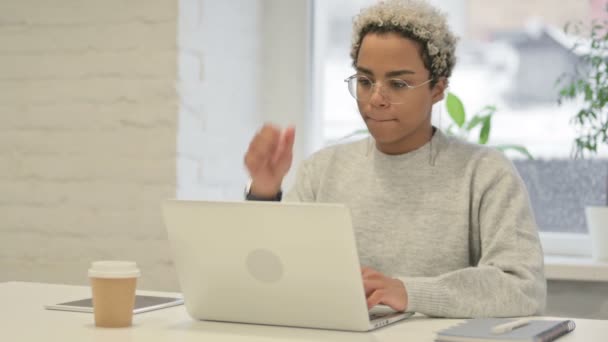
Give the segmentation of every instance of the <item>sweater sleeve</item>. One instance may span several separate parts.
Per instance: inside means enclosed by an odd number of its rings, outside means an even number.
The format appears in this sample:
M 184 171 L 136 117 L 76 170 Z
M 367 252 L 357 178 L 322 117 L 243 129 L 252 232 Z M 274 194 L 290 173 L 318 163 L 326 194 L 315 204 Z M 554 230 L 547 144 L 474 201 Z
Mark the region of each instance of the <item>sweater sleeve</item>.
M 500 317 L 523 316 L 543 313 L 546 299 L 546 283 L 543 271 L 543 254 L 538 235 L 537 228 L 525 186 L 511 162 L 501 154 L 494 153 L 487 158 L 482 158 L 471 182 L 472 192 L 470 223 L 473 238 L 471 243 L 477 246 L 478 252 L 471 251 L 475 265 L 434 277 L 399 277 L 406 287 L 408 294 L 408 311 L 416 311 L 430 316 L 449 317 Z

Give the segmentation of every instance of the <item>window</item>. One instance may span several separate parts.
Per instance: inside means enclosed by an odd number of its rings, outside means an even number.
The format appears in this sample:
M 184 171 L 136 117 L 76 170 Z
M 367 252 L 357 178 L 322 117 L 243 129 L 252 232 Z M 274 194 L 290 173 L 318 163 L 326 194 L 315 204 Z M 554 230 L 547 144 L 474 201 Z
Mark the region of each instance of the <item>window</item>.
M 498 107 L 493 119 L 490 144 L 523 144 L 535 157 L 535 161 L 513 158 L 529 189 L 534 210 L 542 232 L 586 233 L 584 210 L 585 205 L 600 205 L 606 203 L 606 180 L 608 176 L 608 162 L 604 159 L 608 154 L 606 147 L 594 159 L 582 161 L 570 159 L 574 130 L 570 123 L 571 114 L 576 113 L 578 103 L 557 104 L 558 87 L 554 83 L 562 73 L 572 70 L 578 56 L 570 50 L 572 40 L 564 34 L 562 29 L 566 22 L 605 16 L 602 10 L 605 1 L 564 0 L 556 7 L 554 0 L 491 0 L 435 0 L 430 2 L 447 13 L 451 28 L 460 38 L 457 64 L 450 81 L 450 90 L 462 99 L 469 117 L 488 104 Z M 338 141 L 356 130 L 365 128 L 353 100 L 347 92 L 343 79 L 352 74 L 350 51 L 352 17 L 375 0 L 331 0 L 315 1 L 314 36 L 316 87 L 320 89 L 315 104 L 323 118 L 323 140 L 327 143 Z M 434 110 L 434 123 L 445 129 L 451 121 L 443 104 L 438 104 Z

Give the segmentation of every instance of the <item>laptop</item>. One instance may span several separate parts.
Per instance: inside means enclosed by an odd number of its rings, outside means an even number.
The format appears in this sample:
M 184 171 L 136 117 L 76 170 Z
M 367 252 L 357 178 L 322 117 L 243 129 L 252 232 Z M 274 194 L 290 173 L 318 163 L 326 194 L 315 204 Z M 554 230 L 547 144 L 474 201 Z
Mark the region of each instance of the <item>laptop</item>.
M 188 312 L 194 319 L 352 331 L 369 331 L 409 317 L 414 313 L 396 312 L 385 306 L 379 306 L 368 311 L 365 297 L 355 239 L 351 223 L 350 211 L 345 205 L 337 204 L 267 202 L 256 201 L 234 202 L 168 200 L 163 205 L 163 213 L 180 285 Z

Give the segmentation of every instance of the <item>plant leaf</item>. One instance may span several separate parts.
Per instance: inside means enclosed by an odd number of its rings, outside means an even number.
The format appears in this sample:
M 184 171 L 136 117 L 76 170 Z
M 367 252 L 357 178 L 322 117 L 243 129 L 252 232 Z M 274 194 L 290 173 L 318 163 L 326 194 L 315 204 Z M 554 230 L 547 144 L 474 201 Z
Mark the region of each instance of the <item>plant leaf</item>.
M 492 116 L 490 114 L 489 116 L 485 116 L 484 119 L 479 138 L 479 144 L 485 145 L 488 141 L 491 128 L 491 120 Z
M 446 103 L 447 110 L 449 114 L 452 119 L 458 126 L 458 127 L 462 127 L 465 121 L 466 117 L 464 107 L 461 101 L 457 96 L 450 92 L 448 92 Z
M 491 115 L 495 114 L 495 113 L 497 110 L 496 106 L 491 105 L 487 105 L 481 109 L 478 114 Z
M 531 160 L 535 160 L 531 154 L 525 147 L 518 145 L 499 145 L 494 147 L 504 152 L 508 150 L 513 150 L 526 156 L 526 157 Z
M 477 126 L 485 120 L 485 116 L 482 116 L 476 115 L 466 124 L 465 128 L 467 131 L 471 130 Z

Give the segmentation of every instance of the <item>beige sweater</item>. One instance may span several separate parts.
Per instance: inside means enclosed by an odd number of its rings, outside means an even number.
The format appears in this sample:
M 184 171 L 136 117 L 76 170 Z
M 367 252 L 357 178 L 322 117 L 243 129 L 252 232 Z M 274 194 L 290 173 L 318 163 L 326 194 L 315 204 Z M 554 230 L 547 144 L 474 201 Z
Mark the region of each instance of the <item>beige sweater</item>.
M 372 138 L 322 149 L 300 165 L 294 187 L 284 197 L 283 201 L 324 202 L 346 203 L 351 210 L 361 265 L 369 266 L 403 281 L 409 296 L 408 309 L 432 316 L 453 317 L 516 316 L 538 314 L 545 310 L 546 284 L 543 273 L 543 255 L 534 218 L 525 186 L 511 162 L 500 151 L 448 137 L 438 130 L 431 141 L 419 149 L 403 155 L 386 155 L 376 149 Z

